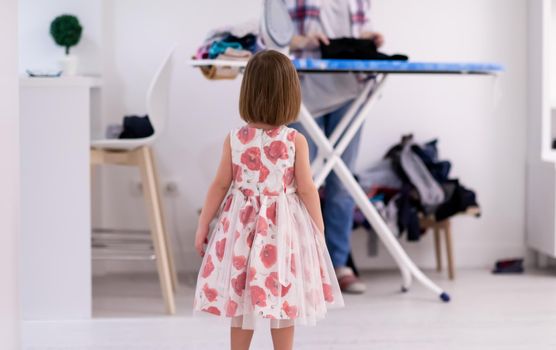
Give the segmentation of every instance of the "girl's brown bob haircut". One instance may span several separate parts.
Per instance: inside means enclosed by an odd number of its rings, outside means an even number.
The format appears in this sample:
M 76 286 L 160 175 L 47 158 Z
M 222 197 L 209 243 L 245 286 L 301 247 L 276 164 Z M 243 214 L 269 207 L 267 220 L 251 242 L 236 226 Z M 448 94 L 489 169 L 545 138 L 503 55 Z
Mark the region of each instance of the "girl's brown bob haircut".
M 300 83 L 296 70 L 288 57 L 276 51 L 266 50 L 256 54 L 249 60 L 244 73 L 241 88 L 239 106 L 240 117 L 248 123 L 261 123 L 276 126 L 285 125 L 295 121 L 299 115 L 301 100 Z

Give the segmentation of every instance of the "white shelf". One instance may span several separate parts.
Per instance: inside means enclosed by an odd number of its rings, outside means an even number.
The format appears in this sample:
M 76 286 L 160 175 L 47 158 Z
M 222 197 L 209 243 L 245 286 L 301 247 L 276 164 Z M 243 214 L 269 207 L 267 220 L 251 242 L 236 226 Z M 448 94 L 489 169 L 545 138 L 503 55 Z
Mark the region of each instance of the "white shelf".
M 20 86 L 23 87 L 88 87 L 93 88 L 102 86 L 102 81 L 100 77 L 89 76 L 53 77 L 32 77 L 24 76 L 20 78 Z

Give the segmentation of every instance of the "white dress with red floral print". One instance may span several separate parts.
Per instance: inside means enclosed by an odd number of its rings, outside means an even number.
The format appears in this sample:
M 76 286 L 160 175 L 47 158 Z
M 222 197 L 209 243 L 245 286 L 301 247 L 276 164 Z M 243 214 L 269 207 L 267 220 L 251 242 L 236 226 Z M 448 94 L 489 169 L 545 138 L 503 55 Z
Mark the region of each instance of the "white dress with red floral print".
M 217 224 L 212 230 L 198 278 L 194 304 L 194 310 L 232 319 L 232 325 L 252 329 L 259 318 L 271 319 L 271 326 L 276 328 L 298 324 L 312 325 L 325 316 L 328 307 L 343 307 L 343 300 L 322 233 L 316 227 L 304 205 L 297 195 L 294 170 L 296 130 L 284 126 L 268 130 L 245 126 L 230 133 L 232 155 L 233 181 L 217 216 Z

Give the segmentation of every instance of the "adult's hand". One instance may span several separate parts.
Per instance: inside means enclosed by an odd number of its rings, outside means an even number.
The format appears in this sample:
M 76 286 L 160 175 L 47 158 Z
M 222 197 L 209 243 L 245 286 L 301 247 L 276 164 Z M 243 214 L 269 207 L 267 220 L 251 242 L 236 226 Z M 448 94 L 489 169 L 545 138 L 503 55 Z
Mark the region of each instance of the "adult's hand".
M 314 32 L 304 36 L 298 35 L 294 36 L 289 47 L 293 50 L 313 50 L 319 48 L 321 42 L 325 45 L 329 45 L 329 40 L 327 36 L 322 33 L 318 32 Z
M 374 41 L 377 48 L 381 47 L 384 43 L 384 36 L 379 32 L 364 32 L 362 33 L 361 34 L 361 38 L 364 39 L 369 39 Z

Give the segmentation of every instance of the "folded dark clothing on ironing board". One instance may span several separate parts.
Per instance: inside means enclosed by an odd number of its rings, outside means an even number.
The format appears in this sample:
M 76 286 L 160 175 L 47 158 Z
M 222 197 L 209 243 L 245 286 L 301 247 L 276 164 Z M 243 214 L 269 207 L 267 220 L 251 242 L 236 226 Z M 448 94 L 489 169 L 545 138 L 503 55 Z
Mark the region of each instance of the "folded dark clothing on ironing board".
M 377 47 L 374 41 L 369 39 L 343 38 L 337 39 L 330 39 L 330 43 L 327 45 L 321 43 L 320 47 L 321 53 L 321 58 L 326 59 L 350 59 L 373 60 L 395 60 L 406 61 L 408 60 L 408 56 L 401 54 L 389 55 L 379 52 Z

